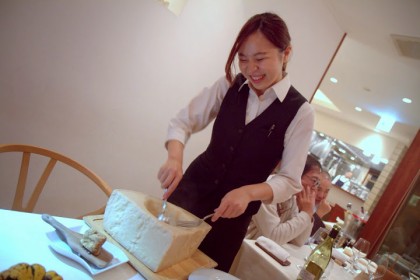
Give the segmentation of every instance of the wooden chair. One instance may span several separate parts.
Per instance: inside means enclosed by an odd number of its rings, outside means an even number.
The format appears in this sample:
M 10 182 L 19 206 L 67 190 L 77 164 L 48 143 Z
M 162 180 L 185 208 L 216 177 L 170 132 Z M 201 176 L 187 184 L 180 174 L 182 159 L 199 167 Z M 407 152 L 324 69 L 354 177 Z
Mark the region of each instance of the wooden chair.
M 20 171 L 17 185 L 13 201 L 12 210 L 28 212 L 33 212 L 38 200 L 51 173 L 57 162 L 60 162 L 78 171 L 83 174 L 96 184 L 108 198 L 113 190 L 106 182 L 93 172 L 83 165 L 72 159 L 59 153 L 46 149 L 29 145 L 13 144 L 0 144 L 0 153 L 13 152 L 22 153 L 22 158 L 20 166 Z M 47 158 L 48 162 L 34 189 L 29 198 L 28 202 L 24 207 L 23 202 L 23 198 L 25 193 L 29 167 L 30 163 L 31 154 L 36 154 Z M 96 210 L 79 217 L 79 218 L 88 215 L 100 214 L 104 212 L 105 206 Z

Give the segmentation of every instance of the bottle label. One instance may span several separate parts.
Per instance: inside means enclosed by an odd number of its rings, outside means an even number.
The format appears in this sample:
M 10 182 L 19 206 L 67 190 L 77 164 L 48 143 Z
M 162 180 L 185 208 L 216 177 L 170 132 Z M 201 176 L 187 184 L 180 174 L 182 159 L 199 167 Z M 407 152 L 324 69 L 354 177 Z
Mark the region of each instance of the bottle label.
M 304 269 L 302 269 L 299 274 L 298 277 L 298 279 L 307 280 L 313 280 L 315 279 L 315 275 L 312 274 Z
M 314 263 L 315 262 L 310 261 L 306 266 L 306 267 L 301 270 L 298 276 L 298 279 L 307 280 L 316 280 L 320 279 L 323 273 L 323 271 L 321 267 Z

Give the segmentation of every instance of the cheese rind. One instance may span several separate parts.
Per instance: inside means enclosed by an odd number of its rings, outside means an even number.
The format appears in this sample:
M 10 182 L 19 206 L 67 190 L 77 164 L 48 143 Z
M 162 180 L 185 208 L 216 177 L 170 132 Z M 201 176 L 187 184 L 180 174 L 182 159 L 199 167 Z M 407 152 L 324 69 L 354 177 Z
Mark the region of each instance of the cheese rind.
M 119 243 L 133 255 L 154 272 L 160 271 L 191 257 L 211 228 L 208 224 L 204 223 L 197 227 L 191 228 L 178 227 L 158 221 L 156 218 L 160 210 L 161 204 L 161 200 L 136 191 L 118 189 L 113 191 L 107 203 L 105 212 L 103 225 L 105 230 Z M 198 218 L 185 210 L 172 204 L 168 203 L 167 212 L 171 219 L 194 220 Z

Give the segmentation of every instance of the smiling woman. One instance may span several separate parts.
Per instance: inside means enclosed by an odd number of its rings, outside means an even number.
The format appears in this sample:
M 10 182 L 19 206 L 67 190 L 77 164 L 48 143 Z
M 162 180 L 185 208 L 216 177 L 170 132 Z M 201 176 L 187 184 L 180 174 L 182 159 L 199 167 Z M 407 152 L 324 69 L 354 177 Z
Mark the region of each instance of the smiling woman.
M 218 264 L 218 269 L 228 271 L 245 235 L 252 216 L 257 212 L 262 201 L 280 202 L 301 190 L 300 180 L 313 126 L 313 111 L 307 101 L 292 85 L 286 72 L 286 64 L 291 48 L 289 32 L 285 22 L 278 15 L 271 13 L 263 13 L 252 16 L 241 29 L 232 47 L 225 66 L 225 76 L 199 94 L 175 117 L 171 120 L 166 141 L 168 157 L 158 172 L 158 177 L 162 187 L 169 189 L 162 197 L 200 217 L 215 212 L 210 222 L 212 229 L 198 248 L 215 260 Z M 184 147 L 191 134 L 201 130 L 214 120 L 210 145 L 189 166 L 183 175 L 182 171 Z M 281 160 L 280 170 L 271 179 L 266 180 Z M 233 73 L 234 61 L 239 57 L 239 74 Z

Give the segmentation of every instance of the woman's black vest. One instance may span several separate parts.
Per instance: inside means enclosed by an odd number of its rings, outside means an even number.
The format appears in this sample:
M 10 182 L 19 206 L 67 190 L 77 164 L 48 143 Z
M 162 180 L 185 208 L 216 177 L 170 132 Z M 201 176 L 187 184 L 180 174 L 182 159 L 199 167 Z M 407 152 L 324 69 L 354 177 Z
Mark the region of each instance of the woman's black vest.
M 243 84 L 245 80 L 242 75 L 238 75 L 222 102 L 220 110 L 215 120 L 210 143 L 206 150 L 194 160 L 186 171 L 182 180 L 176 191 L 171 196 L 171 200 L 200 217 L 214 211 L 225 194 L 231 190 L 246 185 L 264 182 L 282 158 L 285 133 L 299 108 L 307 100 L 291 86 L 283 102 L 277 99 L 262 113 L 245 126 L 246 109 L 249 91 L 248 84 Z M 260 201 L 250 203 L 245 213 L 250 216 L 256 213 L 260 205 Z

